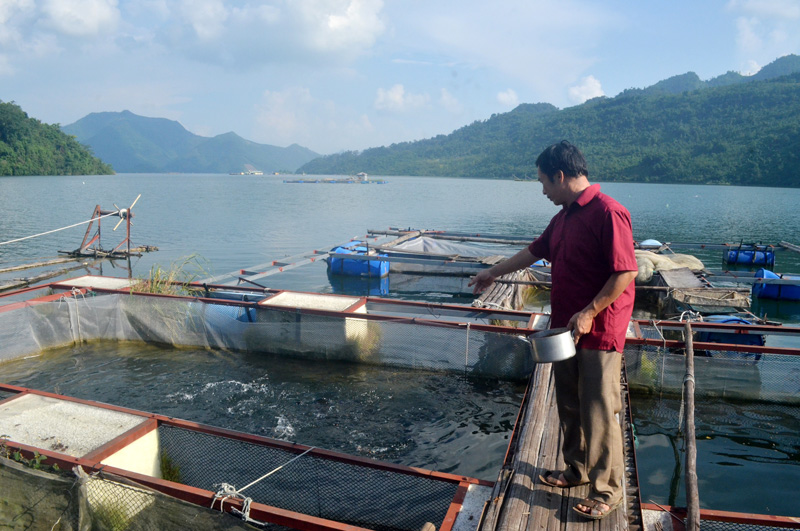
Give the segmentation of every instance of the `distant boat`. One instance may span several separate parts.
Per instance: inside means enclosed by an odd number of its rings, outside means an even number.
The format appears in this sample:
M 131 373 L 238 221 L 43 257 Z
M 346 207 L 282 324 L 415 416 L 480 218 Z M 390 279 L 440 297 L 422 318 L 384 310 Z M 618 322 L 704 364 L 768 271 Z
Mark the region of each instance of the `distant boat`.
M 361 181 L 363 181 L 367 180 L 368 176 L 368 174 L 364 172 L 359 172 L 361 173 L 356 174 L 356 178 Z

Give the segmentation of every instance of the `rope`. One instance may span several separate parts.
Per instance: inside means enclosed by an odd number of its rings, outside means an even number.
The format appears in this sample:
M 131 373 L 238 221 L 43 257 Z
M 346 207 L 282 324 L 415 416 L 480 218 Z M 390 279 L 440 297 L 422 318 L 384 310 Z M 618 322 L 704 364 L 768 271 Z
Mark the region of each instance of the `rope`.
M 76 312 L 77 334 L 77 338 L 75 338 L 75 334 L 73 332 L 73 338 L 76 343 L 83 343 L 82 334 L 80 324 L 80 320 L 78 300 L 78 294 L 85 300 L 85 295 L 80 289 L 73 287 L 71 291 L 72 297 L 68 297 L 66 294 L 62 295 L 59 299 L 59 309 L 62 302 L 66 303 L 68 308 L 70 300 L 74 300 L 76 303 L 75 308 Z M 70 325 L 72 321 L 70 318 Z
M 75 227 L 81 225 L 93 222 L 93 221 L 102 219 L 106 217 L 115 216 L 119 215 L 118 211 L 114 213 L 108 214 L 94 218 L 68 226 L 37 234 L 8 241 L 4 242 L 0 242 L 0 246 L 21 241 L 53 233 Z
M 220 512 L 223 512 L 223 507 L 224 501 L 230 498 L 242 499 L 242 511 L 232 509 L 237 515 L 241 516 L 242 520 L 259 525 L 263 525 L 264 523 L 250 518 L 249 516 L 252 499 L 241 494 L 245 490 L 280 470 L 291 463 L 312 451 L 316 447 L 310 447 L 304 452 L 298 455 L 245 486 L 239 489 L 232 485 L 226 483 L 214 484 L 219 488 L 212 500 L 210 507 L 211 509 L 219 498 L 220 500 Z
M 465 358 L 465 370 L 468 368 L 469 364 L 468 362 L 469 358 L 469 350 L 470 328 L 470 322 L 467 322 L 466 331 L 466 335 Z

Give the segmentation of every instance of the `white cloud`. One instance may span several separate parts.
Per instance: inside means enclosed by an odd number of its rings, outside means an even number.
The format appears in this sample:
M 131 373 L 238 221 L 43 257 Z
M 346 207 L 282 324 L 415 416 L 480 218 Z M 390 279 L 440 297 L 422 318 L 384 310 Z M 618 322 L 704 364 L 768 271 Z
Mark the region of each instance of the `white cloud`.
M 516 107 L 519 103 L 519 99 L 517 94 L 514 90 L 509 88 L 508 90 L 501 92 L 497 94 L 497 101 L 501 104 L 508 107 Z
M 21 13 L 29 13 L 33 11 L 34 7 L 34 0 L 3 0 L 0 4 L 0 26 L 5 26 L 10 21 L 12 17 Z
M 604 96 L 605 94 L 600 83 L 597 79 L 590 75 L 591 76 L 584 77 L 579 84 L 571 87 L 568 90 L 570 100 L 579 104 L 596 97 Z
M 459 101 L 446 89 L 442 88 L 440 92 L 440 104 L 449 112 L 454 114 L 458 114 L 462 113 L 463 107 Z
M 225 23 L 228 17 L 228 11 L 221 0 L 183 0 L 181 7 L 181 14 L 188 20 L 198 37 L 202 40 L 208 40 L 216 38 L 223 34 L 225 27 Z
M 18 46 L 24 41 L 19 27 L 25 19 L 34 13 L 34 5 L 33 0 L 2 0 L 0 3 L 0 47 L 7 49 Z M 8 61 L 7 55 L 5 60 Z
M 454 81 L 460 87 L 487 89 L 480 84 L 488 76 L 507 79 L 506 84 L 524 86 L 526 93 L 533 93 L 542 101 L 558 102 L 565 99 L 564 84 L 584 73 L 596 61 L 593 50 L 608 32 L 621 30 L 625 23 L 625 13 L 608 7 L 601 2 L 578 0 L 547 1 L 511 0 L 500 2 L 442 0 L 434 2 L 399 2 L 386 4 L 393 27 L 403 27 L 403 34 L 398 36 L 406 56 L 418 59 L 430 58 L 436 64 L 455 64 L 460 75 Z M 580 39 L 565 39 L 564 28 L 569 28 L 570 35 L 581 35 Z
M 763 67 L 753 60 L 745 62 L 745 66 L 741 74 L 748 76 L 756 74 Z
M 795 0 L 729 0 L 726 9 L 738 16 L 736 21 L 737 31 L 737 42 L 743 71 L 753 73 L 754 64 L 769 62 L 777 57 L 797 52 L 800 47 L 800 33 L 796 30 L 800 22 L 800 3 Z
M 157 29 L 162 41 L 199 61 L 246 68 L 265 64 L 284 63 L 297 63 L 333 65 L 346 64 L 368 52 L 386 28 L 382 18 L 383 0 L 317 0 L 285 1 L 245 0 L 235 4 L 221 0 L 183 0 L 182 8 L 170 14 L 170 21 Z
M 294 143 L 302 145 L 321 153 L 330 153 L 358 145 L 363 145 L 365 137 L 374 135 L 374 129 L 368 117 L 349 108 L 341 108 L 332 101 L 315 98 L 309 89 L 304 87 L 295 87 L 279 91 L 265 91 L 256 107 L 256 128 L 253 132 L 253 138 L 257 141 L 273 145 L 284 146 Z
M 389 89 L 378 88 L 376 98 L 374 103 L 374 107 L 379 110 L 402 112 L 422 107 L 428 104 L 430 97 L 426 94 L 420 94 L 406 93 L 404 86 L 401 84 L 396 84 Z
M 116 28 L 120 18 L 120 14 L 117 5 L 117 0 L 46 0 L 42 6 L 42 13 L 50 26 L 62 34 L 79 37 L 91 36 L 113 32 Z

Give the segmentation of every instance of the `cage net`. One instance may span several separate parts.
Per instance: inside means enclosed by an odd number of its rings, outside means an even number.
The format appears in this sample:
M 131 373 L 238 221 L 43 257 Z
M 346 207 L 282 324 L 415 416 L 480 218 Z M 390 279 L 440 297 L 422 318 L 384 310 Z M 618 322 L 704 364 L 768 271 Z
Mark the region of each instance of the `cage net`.
M 158 427 L 162 461 L 167 455 L 177 482 L 217 493 L 221 484 L 233 485 L 252 501 L 307 515 L 377 530 L 419 530 L 428 522 L 442 523 L 458 487 L 455 483 L 421 475 L 413 475 L 352 462 L 343 461 L 324 456 L 255 444 L 245 441 L 165 425 Z
M 324 359 L 422 369 L 461 372 L 473 375 L 512 380 L 524 380 L 533 368 L 529 343 L 524 336 L 475 329 L 458 323 L 443 322 L 434 326 L 417 323 L 413 318 L 401 317 L 389 320 L 371 320 L 353 313 L 353 317 L 326 316 L 283 309 L 216 304 L 193 300 L 136 295 L 109 295 L 64 297 L 58 301 L 27 305 L 0 314 L 0 361 L 36 354 L 45 349 L 98 339 L 142 341 L 165 344 L 254 352 L 267 352 L 308 359 Z
M 701 519 L 701 530 L 706 531 L 776 531 L 792 529 L 796 529 L 796 526 L 792 527 L 785 527 L 776 522 L 772 525 L 765 525 L 723 521 L 717 520 Z M 675 529 L 685 529 L 684 520 L 664 511 L 649 510 L 645 512 L 645 528 L 669 531 Z
M 0 507 L 0 526 L 4 529 L 37 529 L 58 531 L 158 531 L 189 528 L 200 531 L 228 530 L 233 531 L 254 529 L 232 515 L 190 504 L 144 487 L 132 484 L 123 478 L 104 475 L 87 475 L 81 472 L 77 477 L 70 471 L 52 472 L 34 469 L 29 466 L 3 457 L 0 461 L 0 482 L 3 491 Z
M 695 395 L 699 397 L 711 397 L 735 400 L 758 401 L 792 404 L 800 404 L 800 356 L 763 353 L 751 353 L 728 350 L 695 350 L 694 364 L 695 378 Z M 685 374 L 685 358 L 682 349 L 677 350 L 655 345 L 628 345 L 625 349 L 626 368 L 631 391 L 681 396 Z M 664 339 L 663 332 L 653 327 L 642 327 L 643 337 L 651 339 Z

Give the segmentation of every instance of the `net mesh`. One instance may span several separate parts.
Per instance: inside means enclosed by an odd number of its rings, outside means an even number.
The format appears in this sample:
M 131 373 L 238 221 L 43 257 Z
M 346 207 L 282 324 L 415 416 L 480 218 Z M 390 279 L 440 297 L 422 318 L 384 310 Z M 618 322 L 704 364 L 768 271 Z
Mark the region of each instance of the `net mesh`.
M 162 455 L 168 455 L 183 484 L 216 492 L 223 482 L 242 490 L 241 494 L 256 502 L 303 514 L 374 529 L 418 530 L 427 522 L 442 522 L 458 487 L 455 483 L 320 457 L 310 453 L 297 458 L 302 452 L 253 444 L 248 442 L 169 426 L 161 426 L 158 431 Z M 259 481 L 261 477 L 272 471 L 276 472 Z
M 0 527 L 7 529 L 36 529 L 62 531 L 159 531 L 190 528 L 201 531 L 254 529 L 231 515 L 187 503 L 144 487 L 132 485 L 122 478 L 81 475 L 77 477 L 70 472 L 55 473 L 34 469 L 9 459 L 0 459 L 0 479 L 3 493 L 0 505 Z
M 800 404 L 800 356 L 763 353 L 758 354 L 720 350 L 695 350 L 694 368 L 696 385 L 695 396 L 742 400 L 794 404 Z M 682 351 L 654 345 L 628 345 L 625 349 L 626 368 L 631 391 L 681 396 L 685 375 L 685 358 Z M 654 327 L 642 327 L 643 337 L 651 339 L 664 339 L 664 332 Z
M 63 298 L 59 301 L 30 305 L 0 314 L 0 360 L 37 354 L 44 349 L 99 339 L 143 341 L 156 343 L 253 352 L 268 352 L 309 359 L 326 359 L 421 369 L 451 371 L 510 380 L 524 380 L 533 368 L 529 342 L 522 336 L 479 330 L 455 323 L 432 326 L 420 324 L 408 317 L 382 321 L 356 317 L 338 317 L 267 308 L 253 308 L 181 299 L 112 294 Z

